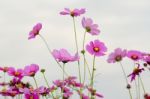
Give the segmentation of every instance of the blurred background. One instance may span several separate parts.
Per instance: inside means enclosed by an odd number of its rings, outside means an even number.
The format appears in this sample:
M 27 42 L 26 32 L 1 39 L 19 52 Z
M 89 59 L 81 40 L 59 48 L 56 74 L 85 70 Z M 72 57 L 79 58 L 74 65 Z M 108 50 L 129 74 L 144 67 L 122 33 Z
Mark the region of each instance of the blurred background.
M 97 39 L 97 38 L 104 42 L 108 48 L 107 54 L 114 50 L 117 47 L 128 49 L 133 49 L 140 50 L 146 52 L 150 52 L 150 27 L 150 0 L 0 0 L 0 62 L 0 66 L 14 66 L 18 68 L 22 68 L 27 65 L 33 63 L 39 64 L 41 68 L 46 68 L 46 74 L 50 83 L 54 80 L 62 77 L 62 71 L 57 65 L 52 57 L 49 53 L 44 44 L 42 40 L 38 37 L 32 40 L 28 40 L 28 33 L 37 22 L 40 22 L 44 25 L 40 33 L 40 34 L 44 36 L 48 43 L 51 49 L 55 49 L 66 48 L 73 54 L 75 53 L 75 45 L 74 38 L 73 25 L 72 18 L 68 16 L 62 16 L 58 14 L 66 7 L 71 8 L 86 8 L 86 14 L 76 18 L 78 42 L 81 49 L 84 30 L 81 25 L 81 20 L 83 16 L 92 18 L 94 22 L 98 24 L 101 31 L 100 35 L 94 37 L 90 35 L 87 35 L 86 42 L 87 43 L 91 40 Z M 110 64 L 106 63 L 107 55 L 104 57 L 96 58 L 97 63 L 96 64 L 97 69 L 96 73 L 95 86 L 99 92 L 103 94 L 106 99 L 127 99 L 129 98 L 122 72 L 119 64 Z M 70 63 L 66 66 L 66 70 L 69 74 L 77 76 L 77 63 Z M 146 71 L 142 76 L 145 86 L 146 90 L 150 93 L 150 72 Z M 133 61 L 132 62 L 127 59 L 122 62 L 128 75 L 132 70 Z M 42 76 L 40 74 L 36 76 L 39 84 L 40 85 L 44 84 Z M 87 53 L 88 61 L 91 65 L 92 57 Z

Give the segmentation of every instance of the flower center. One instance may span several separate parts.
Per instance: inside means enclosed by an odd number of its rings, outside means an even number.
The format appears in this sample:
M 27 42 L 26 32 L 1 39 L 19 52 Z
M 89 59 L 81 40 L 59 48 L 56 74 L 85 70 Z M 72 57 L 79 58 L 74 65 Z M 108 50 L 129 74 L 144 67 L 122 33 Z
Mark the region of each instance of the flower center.
M 19 72 L 15 72 L 15 76 L 19 76 L 21 74 Z
M 133 71 L 134 73 L 138 75 L 140 71 L 140 69 L 139 68 L 135 68 Z
M 92 49 L 96 52 L 99 52 L 100 50 L 100 48 L 99 47 L 95 47 Z
M 34 99 L 33 96 L 30 96 L 30 99 Z
M 138 58 L 138 56 L 134 54 L 130 57 L 134 60 L 137 60 Z
M 86 28 L 85 28 L 87 32 L 90 32 L 91 30 L 91 28 L 87 26 Z
M 121 61 L 122 59 L 121 55 L 119 55 L 115 57 L 116 62 L 117 61 Z
M 74 12 L 72 11 L 71 10 L 70 14 L 73 18 L 74 16 Z

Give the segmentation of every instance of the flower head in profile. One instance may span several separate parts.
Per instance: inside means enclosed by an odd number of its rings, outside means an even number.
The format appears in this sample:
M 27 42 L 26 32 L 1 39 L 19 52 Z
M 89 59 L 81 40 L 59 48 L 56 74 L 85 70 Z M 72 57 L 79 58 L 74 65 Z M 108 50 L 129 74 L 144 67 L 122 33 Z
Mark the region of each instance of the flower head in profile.
M 140 72 L 141 74 L 143 70 L 144 72 L 144 68 L 140 68 L 140 67 L 139 63 L 138 66 L 134 68 L 133 72 L 127 76 L 130 77 L 131 75 L 131 83 L 134 79 L 135 81 L 136 76 L 139 76 Z
M 39 70 L 39 65 L 35 64 L 33 64 L 26 66 L 24 69 L 24 75 L 27 76 L 34 76 Z
M 7 72 L 8 71 L 10 67 L 6 67 L 8 66 L 4 67 L 0 67 L 0 71 Z
M 98 56 L 102 56 L 106 54 L 104 53 L 108 50 L 107 49 L 104 43 L 98 40 L 93 40 L 95 41 L 92 41 L 88 44 L 86 45 L 86 49 L 91 55 Z
M 149 65 L 150 65 L 150 55 L 146 55 L 143 60 Z
M 14 70 L 16 69 L 12 67 L 10 67 L 7 73 L 11 76 L 13 76 L 21 79 L 24 75 L 23 74 L 23 70 L 21 69 Z
M 24 93 L 24 98 L 27 99 L 40 99 L 39 94 L 36 89 L 35 91 L 33 88 L 23 88 L 25 89 L 20 89 L 20 91 Z
M 91 34 L 92 35 L 98 35 L 100 32 L 99 28 L 98 30 L 98 25 L 93 23 L 93 20 L 91 18 L 87 18 L 83 17 L 82 21 L 82 25 L 83 27 L 86 31 L 87 32 Z
M 66 63 L 71 62 L 78 61 L 79 59 L 79 57 L 77 53 L 76 54 L 72 56 L 66 49 L 62 49 L 58 50 L 54 49 L 56 50 L 53 50 L 52 54 L 54 58 L 60 62 Z
M 122 48 L 118 48 L 113 51 L 115 52 L 110 53 L 109 58 L 108 56 L 107 62 L 110 63 L 120 62 L 126 55 L 127 51 L 125 50 L 120 49 Z
M 64 11 L 61 11 L 60 14 L 63 15 L 69 15 L 73 17 L 75 17 L 80 16 L 80 15 L 85 13 L 85 9 L 84 8 L 78 9 L 74 9 L 72 10 L 68 8 L 64 8 Z
M 127 52 L 127 57 L 135 61 L 137 61 L 143 58 L 143 54 L 139 51 L 135 50 L 131 50 Z
M 32 39 L 36 37 L 39 33 L 42 28 L 42 24 L 41 23 L 37 23 L 29 33 L 29 35 L 28 39 Z

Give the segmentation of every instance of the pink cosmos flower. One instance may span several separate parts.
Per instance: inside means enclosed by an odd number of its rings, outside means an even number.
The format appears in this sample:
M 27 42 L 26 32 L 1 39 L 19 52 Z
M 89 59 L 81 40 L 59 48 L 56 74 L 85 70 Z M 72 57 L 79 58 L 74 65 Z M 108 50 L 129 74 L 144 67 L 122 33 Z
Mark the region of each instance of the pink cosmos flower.
M 37 23 L 29 33 L 29 35 L 28 39 L 32 39 L 36 37 L 39 33 L 42 28 L 42 24 L 41 23 Z
M 147 55 L 146 58 L 145 56 L 143 60 L 149 65 L 150 65 L 150 55 Z
M 119 62 L 126 56 L 127 51 L 125 50 L 120 49 L 122 48 L 118 48 L 113 51 L 115 52 L 112 52 L 109 56 L 107 60 L 108 63 L 112 63 Z
M 0 71 L 7 72 L 9 69 L 9 67 L 0 67 Z
M 85 27 L 86 32 L 90 33 L 92 35 L 98 35 L 100 32 L 99 28 L 98 30 L 98 25 L 93 23 L 93 20 L 91 18 L 87 18 L 83 17 L 82 21 L 82 25 L 84 29 Z
M 143 58 L 143 54 L 139 51 L 133 50 L 131 50 L 127 52 L 127 57 L 135 61 L 137 61 Z
M 39 94 L 36 90 L 32 89 L 25 88 L 20 91 L 24 91 L 23 92 L 25 96 L 25 99 L 40 99 Z
M 102 56 L 106 54 L 104 54 L 107 50 L 107 49 L 104 43 L 98 40 L 93 40 L 95 41 L 91 41 L 87 46 L 86 44 L 86 49 L 91 55 L 98 56 Z
M 35 64 L 33 64 L 26 66 L 24 69 L 24 75 L 27 76 L 34 76 L 36 73 L 37 72 L 39 71 L 39 65 Z
M 145 94 L 144 97 L 144 99 L 150 99 L 150 95 L 149 94 Z
M 62 49 L 58 50 L 53 50 L 52 54 L 54 58 L 58 60 L 59 62 L 63 62 L 64 63 L 78 61 L 79 59 L 79 57 L 77 53 L 73 56 L 69 54 L 69 52 L 65 49 Z
M 104 96 L 96 92 L 96 90 L 91 87 L 89 87 L 87 88 L 89 92 L 90 92 L 92 96 L 96 96 L 100 98 L 104 98 L 102 97 Z
M 141 74 L 143 70 L 144 72 L 144 68 L 140 68 L 140 65 L 138 63 L 138 67 L 135 68 L 132 73 L 127 76 L 130 77 L 131 75 L 131 83 L 134 79 L 135 81 L 136 76 L 139 76 L 140 72 Z
M 16 69 L 12 67 L 10 67 L 7 73 L 11 76 L 17 77 L 21 79 L 23 76 L 23 70 L 21 69 L 14 70 Z
M 80 9 L 75 9 L 71 10 L 68 8 L 64 8 L 64 11 L 61 11 L 60 14 L 63 15 L 69 15 L 73 17 L 75 17 L 80 16 L 80 15 L 85 13 L 85 9 L 84 8 Z

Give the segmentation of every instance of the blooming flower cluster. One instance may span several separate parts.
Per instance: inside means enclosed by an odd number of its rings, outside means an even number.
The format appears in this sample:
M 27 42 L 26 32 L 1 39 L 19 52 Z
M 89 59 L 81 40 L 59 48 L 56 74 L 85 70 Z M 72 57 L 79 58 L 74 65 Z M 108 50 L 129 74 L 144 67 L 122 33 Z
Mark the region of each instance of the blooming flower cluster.
M 0 77 L 4 79 L 0 81 L 0 88 L 1 86 L 0 95 L 2 96 L 6 99 L 6 97 L 10 97 L 14 99 L 15 97 L 18 99 L 22 99 L 22 97 L 25 99 L 39 99 L 44 98 L 49 99 L 47 98 L 54 99 L 70 99 L 76 95 L 76 99 L 77 99 L 77 97 L 81 99 L 100 99 L 105 97 L 96 90 L 94 83 L 96 67 L 95 61 L 97 57 L 101 57 L 105 55 L 108 49 L 104 42 L 98 39 L 95 39 L 91 41 L 86 42 L 86 35 L 87 33 L 91 35 L 91 36 L 95 36 L 99 35 L 101 31 L 99 28 L 98 24 L 95 24 L 91 18 L 83 17 L 81 21 L 80 20 L 83 30 L 84 28 L 85 33 L 83 35 L 83 47 L 80 54 L 79 51 L 78 38 L 76 30 L 75 18 L 81 16 L 87 11 L 83 8 L 79 9 L 74 9 L 72 10 L 68 8 L 64 8 L 64 10 L 60 12 L 60 15 L 68 15 L 72 17 L 73 19 L 74 30 L 75 36 L 75 41 L 76 51 L 73 55 L 69 53 L 67 49 L 63 48 L 59 49 L 60 50 L 56 49 L 51 50 L 47 43 L 45 39 L 40 33 L 40 32 L 42 28 L 42 24 L 41 23 L 37 23 L 32 29 L 29 33 L 28 40 L 32 39 L 39 35 L 45 44 L 50 53 L 58 65 L 62 70 L 62 78 L 57 80 L 53 81 L 51 85 L 50 85 L 46 75 L 45 74 L 46 69 L 41 69 L 40 73 L 42 74 L 47 86 L 43 85 L 39 86 L 38 84 L 38 80 L 36 80 L 36 76 L 40 69 L 40 66 L 36 64 L 32 64 L 28 65 L 23 68 L 16 68 L 12 66 L 3 66 L 5 67 L 0 66 L 0 71 L 5 75 Z M 141 78 L 141 74 L 147 70 L 150 70 L 150 53 L 143 52 L 136 50 L 130 50 L 118 48 L 116 48 L 113 52 L 108 55 L 107 63 L 120 63 L 121 69 L 122 69 L 129 93 L 130 99 L 134 99 L 132 93 L 130 89 L 132 88 L 132 82 L 135 82 L 136 92 L 136 99 L 140 99 L 140 92 L 141 94 L 140 86 L 141 88 L 142 86 L 144 99 L 150 99 L 150 95 L 146 93 L 143 82 Z M 70 62 L 76 62 L 78 66 L 78 77 L 69 75 L 65 69 L 65 65 Z M 127 58 L 134 63 L 133 69 L 130 74 L 126 74 L 126 72 L 123 66 L 122 61 L 125 59 L 123 58 Z M 85 56 L 89 54 L 85 53 L 88 52 L 91 57 L 93 58 L 92 63 L 90 66 L 92 66 L 92 69 L 90 69 L 89 64 Z M 26 78 L 32 78 L 35 84 L 32 83 L 32 81 L 26 81 Z M 86 73 L 87 69 L 89 75 L 87 78 L 89 78 L 87 82 L 86 83 Z M 82 76 L 81 71 L 81 67 L 83 66 L 84 68 L 83 72 L 84 74 Z M 6 79 L 7 75 L 11 77 L 11 79 L 7 81 Z M 83 57 L 83 63 L 82 65 L 81 61 Z M 130 78 L 130 82 L 129 83 L 128 78 Z M 137 82 L 138 84 L 138 89 L 137 86 Z

